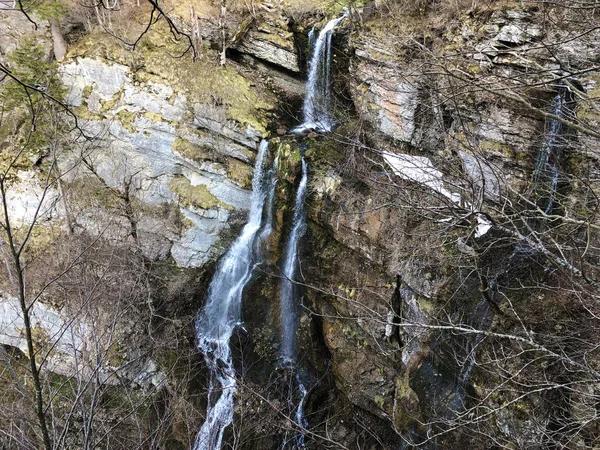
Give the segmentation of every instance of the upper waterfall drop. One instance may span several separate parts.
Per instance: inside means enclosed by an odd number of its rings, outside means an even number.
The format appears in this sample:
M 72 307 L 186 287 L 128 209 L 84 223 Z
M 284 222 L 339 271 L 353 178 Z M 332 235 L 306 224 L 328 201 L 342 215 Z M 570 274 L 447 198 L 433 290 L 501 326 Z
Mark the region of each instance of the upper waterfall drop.
M 270 187 L 266 180 L 265 162 L 268 151 L 268 141 L 263 140 L 259 147 L 252 184 L 253 189 L 248 221 L 239 236 L 218 264 L 217 270 L 211 281 L 205 306 L 196 321 L 196 332 L 199 348 L 204 354 L 205 361 L 211 373 L 206 420 L 195 438 L 194 450 L 220 450 L 225 428 L 232 422 L 234 411 L 233 398 L 237 386 L 229 342 L 235 328 L 240 324 L 242 295 L 244 288 L 252 276 L 253 270 L 260 261 L 260 254 L 256 250 L 255 242 L 262 237 L 260 232 L 263 224 L 263 210 L 274 199 L 269 195 Z M 212 398 L 219 387 L 221 392 L 217 402 Z
M 333 122 L 330 116 L 331 96 L 331 91 L 330 87 L 331 81 L 331 45 L 332 37 L 335 27 L 349 14 L 346 9 L 342 16 L 328 22 L 320 32 L 314 43 L 314 48 L 309 66 L 309 71 L 306 86 L 306 91 L 303 109 L 303 123 L 292 131 L 299 133 L 308 130 L 312 130 L 324 132 L 332 131 Z M 309 41 L 314 35 L 314 29 L 310 31 L 313 36 L 309 35 Z

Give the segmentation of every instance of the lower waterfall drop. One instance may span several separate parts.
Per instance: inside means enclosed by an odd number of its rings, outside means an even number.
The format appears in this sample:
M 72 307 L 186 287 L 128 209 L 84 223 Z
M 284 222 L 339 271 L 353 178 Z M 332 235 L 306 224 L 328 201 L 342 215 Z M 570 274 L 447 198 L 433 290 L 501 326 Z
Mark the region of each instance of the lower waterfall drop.
M 193 450 L 220 450 L 225 428 L 232 423 L 234 411 L 234 397 L 237 387 L 236 376 L 229 342 L 235 328 L 240 325 L 242 295 L 244 288 L 251 278 L 255 267 L 260 263 L 261 256 L 257 249 L 256 241 L 267 237 L 262 219 L 264 207 L 270 208 L 269 202 L 273 200 L 265 175 L 265 161 L 268 150 L 268 141 L 263 140 L 259 147 L 252 184 L 252 198 L 247 222 L 239 236 L 220 261 L 209 287 L 207 299 L 203 309 L 196 319 L 196 332 L 198 344 L 210 372 L 208 403 L 206 419 L 195 439 Z M 218 400 L 213 399 L 218 394 Z
M 297 360 L 296 355 L 297 351 L 296 347 L 299 309 L 301 300 L 297 278 L 297 274 L 299 266 L 299 245 L 306 228 L 306 213 L 304 205 L 306 197 L 308 174 L 308 165 L 303 155 L 302 160 L 302 176 L 296 193 L 294 214 L 292 220 L 292 228 L 285 247 L 284 260 L 282 269 L 281 292 L 281 342 L 280 355 L 283 366 L 293 370 L 295 385 L 300 395 L 300 400 L 295 410 L 294 417 L 297 425 L 302 428 L 306 428 L 307 424 L 304 414 L 304 406 L 308 392 L 301 378 L 299 370 L 296 366 Z M 304 434 L 300 432 L 295 438 L 297 448 L 303 448 L 305 439 Z M 290 405 L 293 409 L 293 390 L 291 391 Z M 287 441 L 285 439 L 282 448 L 286 447 Z
M 295 208 L 292 221 L 292 228 L 285 248 L 281 288 L 281 324 L 282 330 L 281 357 L 284 365 L 293 365 L 296 360 L 296 332 L 298 324 L 298 303 L 299 299 L 296 275 L 298 268 L 298 253 L 299 243 L 304 233 L 306 226 L 306 215 L 304 205 L 306 196 L 308 172 L 307 163 L 303 156 L 302 161 L 302 177 L 297 192 L 295 202 Z

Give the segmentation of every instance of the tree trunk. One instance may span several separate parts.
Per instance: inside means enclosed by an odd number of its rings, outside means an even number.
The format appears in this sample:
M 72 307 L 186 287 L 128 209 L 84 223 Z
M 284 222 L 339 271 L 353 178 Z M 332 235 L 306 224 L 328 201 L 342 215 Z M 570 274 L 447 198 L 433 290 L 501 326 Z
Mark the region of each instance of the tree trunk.
M 226 56 L 227 42 L 226 37 L 227 37 L 225 20 L 226 14 L 227 9 L 226 0 L 221 0 L 220 28 L 221 32 L 222 44 L 220 59 L 220 65 L 226 65 Z
M 50 19 L 51 31 L 53 43 L 53 48 L 56 61 L 62 61 L 66 54 L 67 48 L 67 44 L 61 30 L 59 20 L 54 18 Z
M 11 256 L 17 280 L 17 296 L 23 318 L 25 337 L 30 366 L 31 374 L 35 390 L 35 410 L 40 428 L 43 442 L 43 448 L 46 450 L 52 450 L 53 446 L 51 441 L 46 422 L 45 406 L 39 367 L 35 358 L 34 340 L 30 318 L 30 310 L 33 305 L 27 305 L 25 289 L 25 282 L 24 269 L 21 260 L 20 250 L 17 249 L 12 228 L 10 224 L 10 219 L 6 199 L 6 187 L 4 180 L 0 180 L 0 195 L 2 202 L 2 208 L 4 223 L 3 227 L 8 241 Z

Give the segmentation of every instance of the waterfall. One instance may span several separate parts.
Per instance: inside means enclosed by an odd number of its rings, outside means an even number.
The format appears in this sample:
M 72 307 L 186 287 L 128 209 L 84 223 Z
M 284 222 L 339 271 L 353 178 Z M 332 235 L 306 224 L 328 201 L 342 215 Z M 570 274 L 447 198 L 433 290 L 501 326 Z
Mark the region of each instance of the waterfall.
M 274 208 L 274 202 L 275 192 L 278 180 L 277 175 L 277 168 L 279 164 L 280 151 L 281 145 L 277 152 L 277 154 L 274 160 L 273 166 L 269 172 L 269 188 L 266 201 L 266 216 L 263 227 L 260 234 L 259 244 L 265 241 L 269 237 L 273 230 Z
M 304 407 L 308 393 L 308 391 L 302 381 L 299 372 L 296 375 L 296 381 L 300 395 L 300 399 L 295 415 L 296 423 L 305 429 L 308 425 L 308 424 L 304 414 Z M 305 437 L 303 433 L 300 433 L 296 439 L 296 448 L 305 448 Z
M 550 214 L 553 208 L 556 194 L 558 187 L 560 175 L 559 162 L 562 157 L 565 137 L 565 128 L 562 122 L 553 118 L 546 120 L 545 131 L 545 139 L 542 150 L 538 154 L 534 172 L 534 179 L 533 184 L 535 192 L 540 184 L 542 185 L 541 202 L 540 208 L 543 208 L 546 214 Z M 564 109 L 566 102 L 566 90 L 563 90 L 555 96 L 552 102 L 551 109 L 552 114 L 559 117 L 563 117 L 565 113 Z
M 285 246 L 280 295 L 281 295 L 281 340 L 280 355 L 282 363 L 293 371 L 295 384 L 299 397 L 298 405 L 294 409 L 293 390 L 290 394 L 290 407 L 295 410 L 293 414 L 297 426 L 303 429 L 308 426 L 304 411 L 308 390 L 297 367 L 297 331 L 299 318 L 300 296 L 300 289 L 297 283 L 299 244 L 306 227 L 306 213 L 304 205 L 307 190 L 308 166 L 303 155 L 302 160 L 302 176 L 296 192 L 294 213 L 292 219 L 292 227 Z M 312 57 L 310 62 L 303 111 L 303 123 L 294 129 L 293 133 L 302 133 L 309 130 L 324 132 L 332 131 L 333 123 L 330 117 L 331 97 L 331 43 L 334 30 L 338 23 L 346 17 L 347 11 L 340 17 L 329 21 L 315 39 L 314 26 L 309 33 L 309 46 L 312 50 Z M 293 448 L 305 448 L 305 435 L 301 432 L 295 436 Z M 285 439 L 281 448 L 286 448 L 289 442 Z
M 248 221 L 240 235 L 220 261 L 209 287 L 208 296 L 203 310 L 196 319 L 196 332 L 199 348 L 202 352 L 211 375 L 209 386 L 208 404 L 206 420 L 195 438 L 194 450 L 220 450 L 224 430 L 233 421 L 233 397 L 236 390 L 235 372 L 229 342 L 235 328 L 241 322 L 241 304 L 243 289 L 251 278 L 253 270 L 259 262 L 260 257 L 256 250 L 256 239 L 268 237 L 264 232 L 259 234 L 265 203 L 272 200 L 265 178 L 265 161 L 268 150 L 268 141 L 264 140 L 260 143 L 252 184 L 253 189 Z M 214 397 L 218 395 L 218 390 L 222 391 L 215 402 Z
M 306 194 L 308 171 L 306 160 L 302 156 L 302 177 L 298 187 L 295 202 L 295 208 L 292 221 L 292 228 L 286 244 L 282 269 L 281 294 L 281 322 L 282 330 L 281 357 L 284 364 L 294 364 L 296 357 L 296 333 L 298 321 L 298 287 L 296 283 L 296 273 L 298 269 L 298 252 L 299 242 L 303 235 L 306 227 L 306 215 L 304 205 Z
M 242 296 L 245 286 L 251 279 L 254 269 L 262 260 L 262 244 L 271 234 L 273 227 L 273 204 L 277 180 L 276 171 L 279 153 L 271 170 L 265 170 L 265 161 L 268 150 L 268 141 L 264 140 L 260 143 L 252 184 L 253 191 L 248 220 L 241 233 L 219 263 L 209 287 L 206 303 L 196 322 L 197 342 L 210 372 L 210 378 L 206 419 L 195 439 L 193 450 L 217 450 L 221 448 L 224 431 L 233 421 L 234 409 L 234 397 L 237 387 L 231 349 L 229 343 L 235 327 L 240 325 Z M 297 283 L 299 243 L 306 229 L 306 214 L 304 206 L 307 187 L 308 169 L 306 160 L 302 156 L 302 177 L 297 190 L 292 225 L 285 247 L 282 269 L 283 275 L 281 286 L 281 360 L 295 370 L 295 382 L 300 399 L 294 413 L 294 417 L 298 426 L 307 427 L 303 409 L 309 392 L 296 369 L 296 335 L 298 324 L 299 292 Z M 330 131 L 333 125 L 329 115 L 331 95 L 330 90 L 331 42 L 334 27 L 345 17 L 347 13 L 329 22 L 316 38 L 314 28 L 308 36 L 313 50 L 306 87 L 307 92 L 304 104 L 304 123 L 295 130 Z M 299 434 L 295 439 L 297 448 L 304 447 L 304 434 Z
M 320 32 L 314 43 L 312 57 L 309 66 L 308 78 L 306 84 L 306 91 L 303 110 L 303 123 L 293 130 L 299 133 L 308 130 L 322 131 L 325 132 L 331 131 L 333 124 L 329 114 L 331 101 L 331 91 L 330 87 L 331 83 L 330 75 L 331 69 L 331 44 L 333 32 L 338 23 L 347 16 L 347 11 L 340 17 L 329 21 L 326 25 Z M 314 39 L 314 28 L 309 35 L 309 43 Z
M 282 363 L 295 371 L 295 378 L 296 386 L 300 395 L 300 400 L 294 414 L 297 425 L 306 428 L 307 424 L 304 414 L 304 406 L 308 393 L 296 367 L 296 339 L 298 324 L 298 317 L 300 302 L 299 287 L 296 280 L 298 268 L 299 243 L 305 231 L 306 225 L 306 213 L 304 205 L 306 195 L 308 175 L 307 161 L 302 156 L 302 176 L 297 191 L 295 201 L 295 208 L 292 220 L 292 228 L 285 247 L 284 260 L 282 269 L 281 292 L 281 343 L 280 352 Z M 305 439 L 304 434 L 300 432 L 296 437 L 296 448 L 303 448 Z M 284 441 L 282 448 L 286 447 L 287 441 Z M 293 408 L 293 402 L 289 405 Z

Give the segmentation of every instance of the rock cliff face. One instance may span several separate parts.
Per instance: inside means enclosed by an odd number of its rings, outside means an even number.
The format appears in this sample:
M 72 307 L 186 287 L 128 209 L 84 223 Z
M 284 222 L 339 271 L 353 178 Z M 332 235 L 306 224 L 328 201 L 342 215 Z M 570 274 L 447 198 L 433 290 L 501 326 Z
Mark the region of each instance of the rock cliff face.
M 97 177 L 99 182 L 117 190 L 123 190 L 128 182 L 134 186 L 133 195 L 150 209 L 166 204 L 175 205 L 190 225 L 177 229 L 177 216 L 166 218 L 144 214 L 137 223 L 137 231 L 141 246 L 149 258 L 165 258 L 169 253 L 180 267 L 201 267 L 221 252 L 216 246 L 220 233 L 227 228 L 232 212 L 246 210 L 249 198 L 248 179 L 259 133 L 250 126 L 244 130 L 218 122 L 220 111 L 201 104 L 190 104 L 185 94 L 175 93 L 171 86 L 151 81 L 146 83 L 134 82 L 129 67 L 88 58 L 79 58 L 61 67 L 63 81 L 70 89 L 67 99 L 70 105 L 84 112 L 84 132 L 95 136 L 96 142 L 106 150 L 94 156 L 93 167 L 88 167 L 87 177 Z M 80 179 L 87 174 L 83 171 L 73 172 L 73 178 Z M 85 217 L 102 211 L 82 211 Z M 92 217 L 86 221 L 92 226 L 96 222 Z
M 598 393 L 597 382 L 581 381 L 596 369 L 597 355 L 585 363 L 573 356 L 576 374 L 560 368 L 563 341 L 544 340 L 531 350 L 526 343 L 562 330 L 561 314 L 572 314 L 593 336 L 593 321 L 583 313 L 595 274 L 596 238 L 579 227 L 597 227 L 594 177 L 598 175 L 597 93 L 598 29 L 581 29 L 571 17 L 567 31 L 545 22 L 544 10 L 513 5 L 464 12 L 441 26 L 434 10 L 415 15 L 375 4 L 353 12 L 335 36 L 333 72 L 338 126 L 333 134 L 286 135 L 286 124 L 294 123 L 296 101 L 304 94 L 300 75 L 305 71 L 306 31 L 320 19 L 314 10 L 298 21 L 275 9 L 253 19 L 232 20 L 228 66 L 219 67 L 209 51 L 197 61 L 171 58 L 182 47 L 168 38 L 168 28 L 150 33 L 133 52 L 97 32 L 74 43 L 58 70 L 68 92 L 66 98 L 90 143 L 62 155 L 59 163 L 71 195 L 70 214 L 76 218 L 75 235 L 101 235 L 112 245 L 132 244 L 148 266 L 167 260 L 172 270 L 187 269 L 187 282 L 199 285 L 183 308 L 164 306 L 171 324 L 157 327 L 170 337 L 183 322 L 185 348 L 193 348 L 193 311 L 199 310 L 210 271 L 244 222 L 249 204 L 252 171 L 260 138 L 271 137 L 271 159 L 278 155 L 274 232 L 262 249 L 269 256 L 245 294 L 244 327 L 236 336 L 236 365 L 246 381 L 239 386 L 236 414 L 244 419 L 241 433 L 245 448 L 277 448 L 292 435 L 278 415 L 295 415 L 291 376 L 277 359 L 279 320 L 278 298 L 281 256 L 291 217 L 302 152 L 309 162 L 308 228 L 301 252 L 303 306 L 298 332 L 299 364 L 309 382 L 306 409 L 311 436 L 307 448 L 326 448 L 334 441 L 348 448 L 403 448 L 410 443 L 428 448 L 483 447 L 487 436 L 495 436 L 500 446 L 526 448 L 543 439 L 560 441 L 567 415 L 579 449 L 598 433 L 586 420 L 595 414 L 581 390 L 563 397 L 532 388 L 537 383 L 584 383 L 591 399 Z M 124 374 L 131 381 L 145 385 L 178 382 L 153 355 Z M 26 172 L 11 199 L 11 214 L 26 222 L 35 206 L 36 190 L 26 184 L 36 177 Z M 12 296 L 1 300 L 7 319 L 0 322 L 0 342 L 23 348 Z M 66 375 L 71 357 L 87 340 L 81 323 L 72 343 L 61 342 L 49 369 Z M 54 335 L 69 313 L 41 302 L 34 314 L 39 327 Z M 47 228 L 62 223 L 67 212 L 54 189 L 48 199 Z M 559 154 L 551 154 L 547 140 L 550 120 L 566 122 Z M 543 151 L 560 174 L 555 184 L 538 181 Z M 553 97 L 568 91 L 564 116 L 550 108 Z M 573 300 L 578 306 L 571 310 L 560 301 L 567 277 Z M 124 355 L 139 354 L 146 347 L 132 342 Z M 554 211 L 540 207 L 549 197 L 559 205 Z M 506 348 L 495 346 L 508 334 L 512 340 Z M 167 297 L 176 304 L 179 286 Z M 132 327 L 127 336 L 147 333 Z M 197 381 L 186 387 L 204 392 Z M 529 391 L 521 392 L 524 375 Z M 464 432 L 476 425 L 474 436 Z M 3 55 L 12 44 L 0 47 Z
M 318 138 L 307 143 L 312 172 L 311 227 L 304 278 L 310 287 L 305 292 L 306 322 L 312 322 L 318 331 L 304 329 L 304 351 L 315 370 L 328 370 L 343 399 L 361 410 L 364 420 L 366 411 L 383 422 L 370 422 L 372 427 L 385 426 L 413 442 L 428 441 L 420 425 L 437 416 L 449 420 L 494 385 L 475 364 L 474 353 L 479 341 L 435 329 L 441 322 L 451 327 L 461 323 L 469 327 L 516 332 L 507 316 L 530 317 L 534 304 L 523 300 L 512 287 L 531 276 L 526 256 L 518 248 L 529 240 L 522 234 L 508 253 L 493 249 L 495 240 L 503 239 L 476 210 L 485 211 L 492 223 L 506 221 L 506 210 L 494 205 L 533 198 L 531 181 L 539 167 L 539 149 L 548 147 L 549 119 L 545 112 L 555 113 L 550 104 L 566 75 L 594 64 L 597 55 L 583 36 L 578 36 L 581 53 L 574 60 L 560 32 L 541 25 L 539 10 L 507 9 L 461 17 L 455 28 L 425 44 L 432 50 L 414 50 L 422 30 L 399 26 L 399 34 L 394 36 L 385 17 L 366 20 L 363 27 L 347 35 L 351 50 L 339 50 L 338 59 L 349 58 L 349 73 L 338 73 L 350 94 L 360 123 L 366 122 L 366 141 L 357 142 L 352 120 L 337 131 L 349 140 Z M 495 397 L 485 406 L 499 411 L 481 435 L 500 433 L 501 439 L 527 445 L 547 433 L 556 411 L 551 408 L 538 408 L 539 425 L 528 415 L 529 427 L 514 427 L 521 410 L 543 404 L 544 396 L 533 394 L 517 406 L 504 408 Z M 583 148 L 574 134 L 560 138 L 567 154 L 581 154 Z M 455 229 L 450 206 L 455 203 L 466 209 L 465 221 Z M 323 354 L 313 355 L 315 335 L 325 344 L 329 366 L 324 369 Z M 381 152 L 407 156 L 403 173 Z M 477 437 L 456 437 L 441 431 L 447 445 L 459 438 L 476 446 Z M 561 170 L 566 181 L 574 160 L 562 159 Z M 503 295 L 512 306 L 502 303 L 492 282 L 504 285 Z M 514 93 L 519 83 L 532 86 L 524 98 Z M 577 163 L 595 167 L 593 152 Z M 568 82 L 571 90 L 588 78 L 575 77 Z M 390 436 L 383 447 L 398 445 Z M 549 41 L 557 53 L 547 53 Z M 588 130 L 578 136 L 585 143 Z M 549 322 L 561 319 L 549 313 Z M 458 100 L 456 88 L 465 90 Z M 519 80 L 506 86 L 507 78 Z M 540 328 L 534 319 L 529 326 Z
M 293 33 L 290 26 L 289 19 L 282 17 L 266 17 L 261 23 L 255 25 L 242 36 L 239 41 L 233 48 L 239 51 L 251 55 L 259 59 L 273 64 L 282 69 L 288 70 L 292 72 L 301 72 L 298 52 Z

